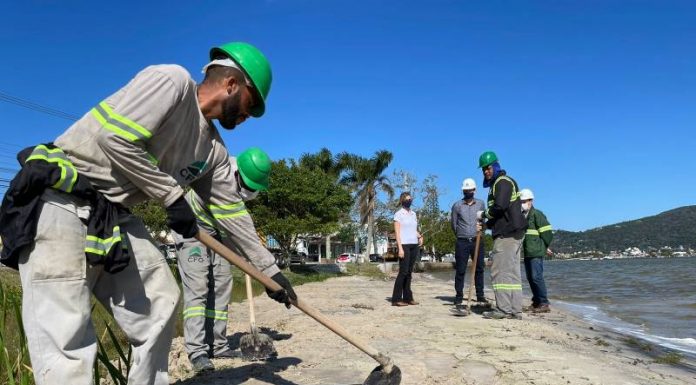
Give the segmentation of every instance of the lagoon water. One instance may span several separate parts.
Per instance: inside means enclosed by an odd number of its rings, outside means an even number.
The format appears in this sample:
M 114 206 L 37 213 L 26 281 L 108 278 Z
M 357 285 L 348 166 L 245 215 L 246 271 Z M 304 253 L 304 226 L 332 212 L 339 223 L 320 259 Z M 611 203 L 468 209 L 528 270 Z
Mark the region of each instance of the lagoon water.
M 575 313 L 591 323 L 611 329 L 626 335 L 671 348 L 696 358 L 696 257 L 656 259 L 642 258 L 633 259 L 545 261 L 545 277 L 552 306 L 556 306 Z M 522 265 L 522 277 L 525 305 L 531 303 L 531 296 Z M 450 281 L 453 277 L 453 271 L 432 273 L 436 277 Z M 490 275 L 486 269 L 486 289 L 490 288 Z M 467 291 L 469 277 L 467 272 Z

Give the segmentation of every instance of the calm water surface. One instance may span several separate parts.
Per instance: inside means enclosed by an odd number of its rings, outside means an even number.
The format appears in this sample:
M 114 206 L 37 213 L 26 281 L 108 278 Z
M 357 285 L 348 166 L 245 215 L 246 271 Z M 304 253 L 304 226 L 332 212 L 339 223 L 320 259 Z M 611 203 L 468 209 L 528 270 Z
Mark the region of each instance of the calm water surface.
M 623 259 L 582 261 L 578 260 L 562 261 L 545 261 L 545 277 L 552 306 L 558 306 L 576 313 L 588 321 L 620 332 L 696 356 L 696 257 L 649 259 Z M 522 266 L 522 279 L 525 292 L 524 305 L 531 302 L 530 292 Z M 436 272 L 432 276 L 452 281 L 453 272 Z M 488 268 L 486 274 L 486 289 L 490 288 Z

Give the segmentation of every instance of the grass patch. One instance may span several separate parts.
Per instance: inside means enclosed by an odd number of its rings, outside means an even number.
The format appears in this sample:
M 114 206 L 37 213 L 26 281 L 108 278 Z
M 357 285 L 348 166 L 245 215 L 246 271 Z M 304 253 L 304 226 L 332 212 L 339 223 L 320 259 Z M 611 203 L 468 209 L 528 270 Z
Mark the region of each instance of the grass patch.
M 383 279 L 387 277 L 379 268 L 377 264 L 372 263 L 358 264 L 350 263 L 346 265 L 347 275 L 357 275 L 375 279 Z
M 624 339 L 624 342 L 630 346 L 632 346 L 646 352 L 650 352 L 653 350 L 653 346 L 651 344 L 643 342 L 633 337 L 628 337 Z
M 595 345 L 600 346 L 602 346 L 606 347 L 611 345 L 605 341 L 605 340 L 598 337 L 594 337 L 595 341 Z
M 672 365 L 676 365 L 680 363 L 684 357 L 680 354 L 675 352 L 670 352 L 658 357 L 655 359 L 655 363 Z

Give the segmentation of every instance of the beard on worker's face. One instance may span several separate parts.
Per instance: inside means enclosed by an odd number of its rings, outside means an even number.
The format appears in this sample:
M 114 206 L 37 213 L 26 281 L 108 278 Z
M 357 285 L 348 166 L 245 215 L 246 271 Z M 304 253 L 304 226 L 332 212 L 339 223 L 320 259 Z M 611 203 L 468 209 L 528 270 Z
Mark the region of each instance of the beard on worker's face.
M 230 95 L 223 103 L 221 116 L 218 119 L 219 122 L 225 129 L 232 130 L 237 126 L 237 122 L 239 117 L 241 100 L 241 93 L 237 91 L 237 93 Z

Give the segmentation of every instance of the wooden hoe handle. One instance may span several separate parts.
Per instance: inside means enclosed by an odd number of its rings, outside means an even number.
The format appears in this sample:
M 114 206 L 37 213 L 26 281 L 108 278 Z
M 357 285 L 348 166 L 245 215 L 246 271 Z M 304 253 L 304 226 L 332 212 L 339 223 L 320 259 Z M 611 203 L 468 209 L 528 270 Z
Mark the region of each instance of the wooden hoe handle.
M 337 323 L 330 319 L 308 304 L 298 298 L 297 300 L 291 300 L 293 305 L 365 353 L 381 364 L 385 372 L 390 372 L 393 365 L 392 360 L 378 351 L 374 348 L 363 341 L 354 336 L 349 335 L 347 331 Z M 202 230 L 195 237 L 205 245 L 239 268 L 244 272 L 264 285 L 269 290 L 273 291 L 282 290 L 281 286 L 270 278 L 265 275 L 255 267 L 211 236 Z

